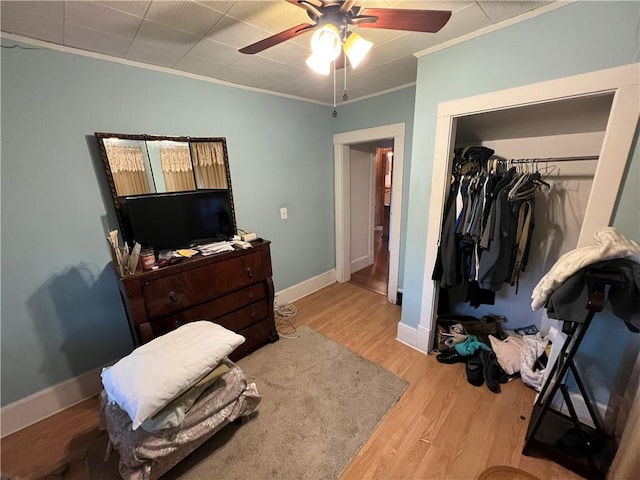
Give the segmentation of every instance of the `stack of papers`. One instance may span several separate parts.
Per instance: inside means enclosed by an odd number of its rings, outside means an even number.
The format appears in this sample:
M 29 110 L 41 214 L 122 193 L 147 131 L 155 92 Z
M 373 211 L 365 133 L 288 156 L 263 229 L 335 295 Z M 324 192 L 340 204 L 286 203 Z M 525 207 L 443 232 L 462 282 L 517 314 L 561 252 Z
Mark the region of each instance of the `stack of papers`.
M 206 256 L 227 251 L 233 251 L 234 249 L 231 243 L 226 241 L 219 242 L 215 242 L 207 244 L 202 245 L 195 247 L 203 256 Z
M 230 241 L 225 241 L 215 242 L 194 247 L 197 250 L 204 256 L 210 255 L 223 252 L 235 250 L 234 245 L 244 249 L 252 248 L 252 245 L 248 242 L 237 240 L 232 240 Z

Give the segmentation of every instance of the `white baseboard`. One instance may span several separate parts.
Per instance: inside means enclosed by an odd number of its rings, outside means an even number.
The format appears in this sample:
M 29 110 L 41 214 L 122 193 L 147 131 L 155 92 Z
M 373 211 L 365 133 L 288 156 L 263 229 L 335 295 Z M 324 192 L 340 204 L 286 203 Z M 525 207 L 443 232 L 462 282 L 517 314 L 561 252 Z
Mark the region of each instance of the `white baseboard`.
M 0 411 L 1 438 L 34 424 L 44 419 L 100 393 L 102 386 L 100 375 L 102 368 L 97 368 L 42 390 L 3 407 Z
M 407 326 L 401 322 L 398 323 L 396 340 L 424 354 L 428 354 L 428 349 L 421 349 L 423 333 L 417 329 L 413 327 Z
M 316 276 L 297 284 L 275 293 L 275 301 L 276 305 L 281 305 L 292 302 L 300 298 L 304 297 L 321 289 L 336 282 L 336 270 L 333 269 L 322 274 Z
M 370 257 L 366 255 L 351 261 L 351 273 L 357 272 L 367 267 L 372 264 Z
M 6 406 L 0 409 L 0 438 L 27 427 L 100 393 L 102 389 L 101 379 L 100 375 L 102 368 L 97 368 L 35 393 Z M 275 296 L 279 304 L 289 303 L 312 293 L 331 284 L 336 281 L 335 268 L 329 271 L 276 293 Z

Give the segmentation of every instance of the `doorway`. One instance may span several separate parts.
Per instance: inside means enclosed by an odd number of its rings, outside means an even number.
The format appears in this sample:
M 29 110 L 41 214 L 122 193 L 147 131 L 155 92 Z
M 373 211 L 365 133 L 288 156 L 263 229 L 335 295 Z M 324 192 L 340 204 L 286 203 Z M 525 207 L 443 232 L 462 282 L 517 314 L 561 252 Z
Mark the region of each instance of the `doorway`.
M 336 243 L 336 281 L 341 282 L 348 282 L 351 277 L 351 187 L 350 183 L 351 171 L 351 146 L 369 142 L 376 142 L 388 139 L 393 139 L 393 169 L 390 175 L 393 188 L 390 193 L 388 254 L 389 252 L 389 267 L 387 291 L 387 297 L 390 302 L 397 303 L 398 293 L 399 264 L 400 250 L 400 235 L 402 203 L 404 140 L 405 123 L 399 123 L 338 134 L 334 135 L 335 183 Z M 373 222 L 373 211 L 370 216 Z
M 350 181 L 351 203 L 350 207 L 351 223 L 351 276 L 350 283 L 385 296 L 388 292 L 390 215 L 393 161 L 393 139 L 381 141 L 352 145 L 350 152 Z

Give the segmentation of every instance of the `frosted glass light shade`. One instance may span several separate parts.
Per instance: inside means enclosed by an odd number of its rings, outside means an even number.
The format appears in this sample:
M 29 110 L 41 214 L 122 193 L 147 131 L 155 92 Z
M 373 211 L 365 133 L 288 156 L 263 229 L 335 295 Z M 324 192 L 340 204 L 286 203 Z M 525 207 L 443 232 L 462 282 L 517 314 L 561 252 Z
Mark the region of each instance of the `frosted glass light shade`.
M 358 64 L 362 61 L 374 44 L 366 40 L 355 32 L 351 32 L 344 44 L 344 49 L 352 68 L 356 68 Z
M 314 53 L 306 59 L 306 63 L 312 70 L 320 74 L 325 75 L 329 75 L 331 62 L 326 60 Z
M 338 29 L 333 24 L 327 24 L 316 30 L 311 39 L 312 56 L 316 56 L 327 62 L 334 61 L 340 54 L 342 45 Z

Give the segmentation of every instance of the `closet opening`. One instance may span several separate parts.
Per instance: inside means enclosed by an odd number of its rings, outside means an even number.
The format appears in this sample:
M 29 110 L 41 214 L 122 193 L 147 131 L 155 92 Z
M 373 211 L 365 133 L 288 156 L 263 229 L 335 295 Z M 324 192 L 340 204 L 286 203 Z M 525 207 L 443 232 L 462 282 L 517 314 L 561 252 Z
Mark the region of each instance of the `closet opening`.
M 445 236 L 441 231 L 440 252 L 456 250 L 458 257 L 444 262 L 444 276 L 440 281 L 437 309 L 438 315 L 505 318 L 504 328 L 511 329 L 531 327 L 547 334 L 550 324 L 543 309 L 534 312 L 531 308 L 531 291 L 561 255 L 576 248 L 587 206 L 613 100 L 613 94 L 609 93 L 458 117 L 454 145 L 454 159 L 451 166 L 452 182 L 448 195 L 456 195 L 456 202 L 447 201 L 445 218 L 455 219 L 455 236 Z
M 595 244 L 594 231 L 611 224 L 633 143 L 640 110 L 640 92 L 638 88 L 637 63 L 441 103 L 438 107 L 425 255 L 425 269 L 419 320 L 414 345 L 425 353 L 433 349 L 438 313 L 442 311 L 440 282 L 431 279 L 440 243 L 447 196 L 451 185 L 455 149 L 471 145 L 493 149 L 496 155 L 505 160 L 531 160 L 569 157 L 582 159 L 533 164 L 532 168 L 549 177 L 555 187 L 549 190 L 549 197 L 540 195 L 541 200 L 532 217 L 534 225 L 530 245 L 530 258 L 518 281 L 518 295 L 510 284 L 496 292 L 495 304 L 476 308 L 460 302 L 454 291 L 444 307 L 455 312 L 469 312 L 476 318 L 484 312 L 498 313 L 507 317 L 506 329 L 533 324 L 545 330 L 547 321 L 542 312 L 531 312 L 531 289 L 561 254 L 568 250 Z

